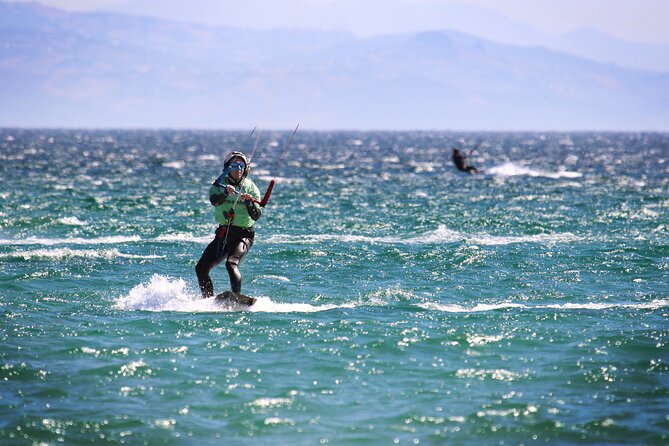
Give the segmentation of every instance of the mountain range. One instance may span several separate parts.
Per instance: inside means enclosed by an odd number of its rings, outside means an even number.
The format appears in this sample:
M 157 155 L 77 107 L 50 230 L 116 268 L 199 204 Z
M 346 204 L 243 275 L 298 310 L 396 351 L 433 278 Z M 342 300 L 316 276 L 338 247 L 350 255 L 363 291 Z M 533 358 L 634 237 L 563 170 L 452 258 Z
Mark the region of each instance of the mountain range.
M 449 29 L 368 37 L 338 32 L 280 29 L 265 31 L 199 25 L 113 13 L 74 13 L 32 4 L 0 2 L 0 126 L 41 127 L 189 128 L 246 129 L 257 126 L 288 129 L 300 122 L 302 128 L 323 129 L 562 130 L 669 130 L 669 73 L 632 69 L 543 48 L 498 43 Z

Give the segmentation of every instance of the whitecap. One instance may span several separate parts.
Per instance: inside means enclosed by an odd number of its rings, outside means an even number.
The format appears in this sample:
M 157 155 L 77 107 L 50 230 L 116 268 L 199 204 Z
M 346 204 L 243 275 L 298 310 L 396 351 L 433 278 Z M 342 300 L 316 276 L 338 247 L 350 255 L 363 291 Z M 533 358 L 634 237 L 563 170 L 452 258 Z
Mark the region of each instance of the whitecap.
M 164 168 L 165 167 L 170 168 L 177 170 L 183 169 L 185 167 L 185 163 L 182 161 L 174 161 L 170 162 L 167 162 L 163 163 Z
M 221 157 L 211 154 L 203 154 L 198 157 L 198 160 L 203 162 L 208 161 L 220 162 L 221 158 Z
M 385 163 L 400 163 L 400 158 L 396 155 L 391 155 L 389 156 L 381 157 L 381 161 Z
M 505 338 L 501 335 L 478 335 L 474 334 L 467 336 L 467 341 L 470 346 L 481 346 L 489 343 L 498 342 Z
M 483 245 L 505 245 L 519 243 L 531 243 L 544 244 L 565 243 L 569 243 L 581 240 L 583 238 L 568 232 L 567 233 L 549 234 L 539 234 L 516 236 L 500 236 L 478 235 L 468 236 L 467 241 L 471 243 Z
M 568 165 L 574 165 L 578 163 L 579 158 L 578 156 L 574 154 L 570 154 L 565 158 L 564 163 Z
M 412 237 L 400 236 L 381 236 L 377 237 L 338 233 L 334 234 L 317 234 L 293 236 L 284 234 L 277 234 L 268 237 L 264 242 L 276 244 L 313 244 L 325 242 L 398 244 L 422 245 L 427 244 L 443 244 L 461 242 L 483 245 L 505 245 L 517 243 L 532 243 L 543 244 L 566 243 L 582 240 L 584 238 L 571 233 L 543 234 L 538 234 L 514 236 L 496 236 L 485 234 L 470 234 L 451 230 L 441 223 L 436 229 Z
M 213 234 L 209 236 L 200 236 L 196 237 L 190 233 L 175 233 L 173 234 L 167 234 L 159 236 L 154 239 L 157 241 L 164 242 L 186 242 L 203 243 L 207 243 L 212 240 Z
M 426 302 L 417 304 L 418 307 L 433 311 L 439 311 L 451 313 L 467 313 L 486 312 L 514 308 L 520 308 L 525 309 L 530 307 L 525 306 L 527 305 L 512 303 L 488 304 L 479 304 L 472 306 L 465 306 L 457 304 L 444 304 L 433 302 Z
M 417 306 L 430 311 L 440 311 L 450 313 L 468 313 L 485 312 L 515 308 L 524 310 L 543 309 L 574 310 L 602 310 L 618 308 L 639 309 L 659 309 L 669 306 L 669 299 L 655 299 L 649 302 L 610 303 L 606 302 L 575 303 L 530 305 L 520 304 L 508 302 L 493 304 L 477 304 L 473 306 L 466 306 L 458 304 L 444 304 L 433 302 L 418 303 Z
M 0 239 L 0 245 L 39 245 L 50 246 L 62 244 L 87 245 L 114 244 L 118 244 L 132 242 L 136 242 L 141 240 L 141 236 L 107 236 L 87 239 L 85 238 L 59 238 L 55 239 L 31 237 L 20 239 Z
M 79 220 L 76 216 L 71 216 L 73 217 L 65 217 L 61 218 L 58 220 L 61 224 L 68 225 L 79 226 L 86 225 L 86 223 Z
M 267 175 L 256 175 L 256 179 L 260 181 L 267 182 L 274 180 L 276 184 L 295 184 L 297 185 L 302 184 L 306 181 L 302 178 L 298 178 L 278 177 L 274 177 Z
M 601 310 L 618 308 L 639 309 L 657 309 L 669 306 L 669 299 L 655 299 L 648 302 L 620 303 L 597 302 L 585 303 L 576 303 L 554 304 L 543 306 L 539 308 L 549 308 L 571 310 Z
M 68 248 L 61 248 L 57 249 L 42 249 L 23 251 L 17 251 L 5 253 L 0 253 L 0 258 L 20 258 L 26 260 L 41 259 L 60 260 L 70 258 L 102 259 L 111 260 L 115 258 L 136 259 L 156 259 L 165 258 L 164 256 L 152 255 L 143 255 L 125 254 L 114 248 L 101 250 L 79 250 Z
M 144 361 L 140 359 L 141 360 L 131 362 L 122 366 L 117 373 L 118 374 L 124 376 L 132 376 L 136 374 L 140 369 L 145 369 L 149 366 Z M 152 370 L 146 369 L 147 373 L 150 374 Z
M 267 296 L 259 296 L 257 302 L 248 310 L 255 312 L 284 313 L 313 313 L 345 308 L 354 308 L 356 305 L 352 303 L 346 303 L 338 305 L 334 304 L 314 305 L 306 303 L 289 303 L 275 302 Z
M 279 281 L 284 282 L 290 282 L 290 279 L 284 276 L 274 275 L 259 275 L 253 280 L 254 282 L 260 279 L 267 279 Z
M 267 237 L 265 241 L 268 243 L 277 244 L 306 244 L 311 245 L 316 243 L 337 241 L 335 242 L 363 243 L 389 242 L 392 243 L 401 242 L 401 237 L 376 237 L 362 236 L 347 234 L 338 234 L 321 234 L 299 235 L 277 234 Z
M 501 176 L 505 177 L 512 176 L 519 176 L 542 177 L 553 179 L 566 178 L 577 178 L 582 177 L 582 174 L 578 172 L 563 170 L 562 169 L 555 172 L 551 172 L 547 171 L 529 168 L 510 162 L 509 162 L 496 166 L 485 169 L 485 173 L 489 175 Z

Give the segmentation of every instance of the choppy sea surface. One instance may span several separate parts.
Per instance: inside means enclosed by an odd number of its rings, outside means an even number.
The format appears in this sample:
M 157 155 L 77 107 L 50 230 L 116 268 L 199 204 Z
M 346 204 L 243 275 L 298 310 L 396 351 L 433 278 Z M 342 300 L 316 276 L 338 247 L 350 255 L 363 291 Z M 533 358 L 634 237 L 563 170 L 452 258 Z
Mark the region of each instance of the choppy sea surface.
M 248 132 L 65 130 L 0 129 L 0 445 L 112 444 L 149 445 L 289 444 L 294 445 L 668 444 L 669 435 L 669 134 L 597 133 L 300 132 L 282 160 L 290 132 L 263 132 L 257 142 L 251 176 L 262 191 L 276 178 L 275 192 L 256 227 L 256 243 L 242 265 L 245 292 L 260 299 L 252 309 L 226 309 L 200 297 L 193 268 L 216 227 L 206 193 L 229 149 L 253 151 L 255 137 L 247 141 Z M 458 145 L 484 173 L 469 176 L 454 169 L 449 154 Z M 229 288 L 224 266 L 212 272 L 217 293 Z

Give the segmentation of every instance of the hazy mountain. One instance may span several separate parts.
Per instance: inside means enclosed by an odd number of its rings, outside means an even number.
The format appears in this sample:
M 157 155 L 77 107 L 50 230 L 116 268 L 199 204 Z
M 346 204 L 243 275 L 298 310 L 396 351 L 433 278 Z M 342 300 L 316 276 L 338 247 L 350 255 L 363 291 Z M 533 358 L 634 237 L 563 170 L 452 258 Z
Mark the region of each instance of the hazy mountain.
M 118 14 L 68 13 L 32 4 L 0 4 L 0 125 L 7 126 L 250 128 L 254 126 L 292 128 L 299 120 L 304 128 L 411 129 L 665 129 L 669 127 L 669 75 L 635 70 L 595 62 L 546 49 L 503 45 L 453 31 L 439 31 L 376 37 L 364 39 L 341 33 L 279 30 L 262 32 L 223 27 L 206 27 Z
M 546 37 L 541 43 L 548 47 L 558 49 L 580 56 L 603 62 L 615 63 L 624 67 L 631 67 L 660 72 L 669 72 L 669 44 L 660 44 L 629 42 L 614 38 L 598 31 L 584 29 L 556 37 Z
M 161 2 L 144 0 L 133 2 L 107 2 L 105 9 L 130 14 L 164 18 L 176 18 L 180 21 L 220 26 L 225 25 L 248 29 L 269 29 L 275 23 L 282 23 L 285 28 L 346 29 L 359 36 L 376 36 L 384 34 L 412 33 L 425 30 L 446 29 L 462 32 L 499 43 L 529 46 L 539 46 L 566 52 L 599 62 L 614 63 L 624 67 L 669 72 L 669 42 L 659 43 L 644 43 L 638 41 L 648 37 L 641 34 L 628 42 L 597 31 L 585 29 L 563 35 L 544 31 L 529 21 L 514 19 L 490 7 L 483 6 L 471 1 L 435 0 L 412 1 L 402 0 L 368 0 L 353 2 L 286 0 L 271 2 L 264 0 L 245 0 L 241 2 L 208 2 L 207 15 L 196 10 L 191 3 L 172 0 L 164 8 L 156 7 Z M 633 6 L 629 6 L 630 21 L 636 20 Z
M 374 27 L 381 29 L 390 25 L 386 22 L 391 17 L 402 17 L 402 24 L 396 24 L 395 28 L 402 27 L 409 31 L 430 26 L 435 29 L 446 28 L 470 34 L 499 43 L 518 45 L 532 45 L 561 51 L 599 62 L 614 63 L 622 67 L 669 72 L 669 43 L 659 43 L 628 42 L 594 30 L 584 29 L 568 33 L 564 35 L 547 33 L 529 23 L 513 19 L 501 13 L 475 4 L 462 2 L 392 2 L 384 7 L 384 0 L 370 0 L 357 7 L 359 24 L 349 15 L 346 22 L 354 21 L 353 25 L 359 30 L 364 28 L 362 20 L 374 15 L 374 11 L 386 11 L 375 21 L 380 23 Z

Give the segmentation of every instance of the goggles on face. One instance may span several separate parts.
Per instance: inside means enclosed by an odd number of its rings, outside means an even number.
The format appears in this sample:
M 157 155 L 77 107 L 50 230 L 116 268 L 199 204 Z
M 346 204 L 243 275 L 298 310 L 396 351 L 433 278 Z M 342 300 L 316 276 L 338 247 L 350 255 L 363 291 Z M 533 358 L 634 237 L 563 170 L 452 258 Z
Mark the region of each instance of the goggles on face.
M 229 169 L 232 170 L 245 170 L 246 164 L 242 162 L 241 163 L 237 162 L 229 164 Z

